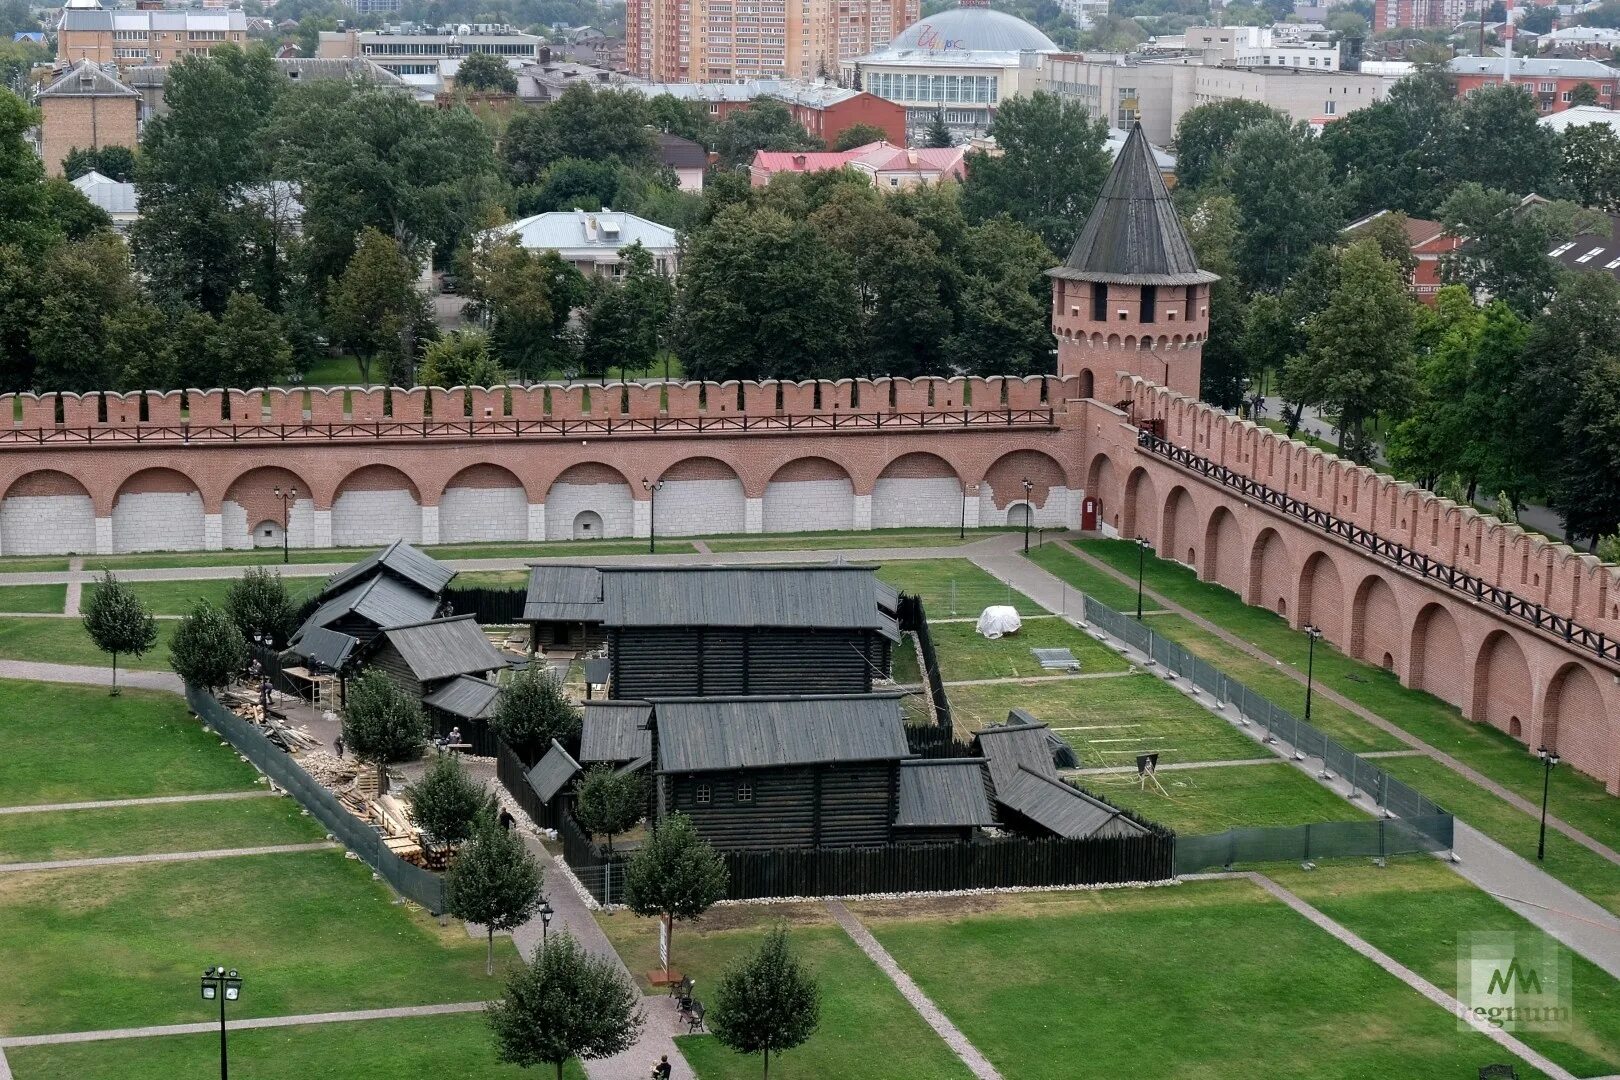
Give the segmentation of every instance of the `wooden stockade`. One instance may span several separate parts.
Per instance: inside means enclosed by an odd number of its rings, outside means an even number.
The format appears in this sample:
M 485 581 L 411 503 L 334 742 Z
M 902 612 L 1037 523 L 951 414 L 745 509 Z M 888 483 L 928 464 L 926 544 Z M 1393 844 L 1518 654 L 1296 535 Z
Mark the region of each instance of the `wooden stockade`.
M 901 594 L 898 607 L 898 622 L 901 630 L 915 633 L 921 656 L 923 673 L 927 683 L 938 727 L 948 734 L 953 730 L 953 720 L 936 651 L 931 636 L 921 597 Z
M 552 808 L 543 802 L 527 780 L 527 769 L 515 751 L 496 739 L 497 779 L 506 790 L 536 825 L 543 828 L 555 828 Z
M 523 587 L 498 588 L 492 587 L 466 587 L 450 586 L 444 590 L 442 596 L 446 611 L 455 615 L 473 615 L 480 626 L 512 625 L 522 620 L 526 591 Z

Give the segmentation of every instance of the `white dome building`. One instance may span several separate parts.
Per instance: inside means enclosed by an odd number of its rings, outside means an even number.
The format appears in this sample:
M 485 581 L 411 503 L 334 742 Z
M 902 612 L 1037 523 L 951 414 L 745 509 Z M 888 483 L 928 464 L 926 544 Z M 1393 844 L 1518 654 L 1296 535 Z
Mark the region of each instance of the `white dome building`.
M 922 133 L 941 109 L 951 130 L 959 136 L 984 133 L 1000 101 L 1035 90 L 1042 76 L 1043 56 L 1063 51 L 1035 26 L 1014 16 L 965 0 L 961 5 L 914 23 L 883 49 L 844 63 L 844 83 L 906 106 L 908 132 Z

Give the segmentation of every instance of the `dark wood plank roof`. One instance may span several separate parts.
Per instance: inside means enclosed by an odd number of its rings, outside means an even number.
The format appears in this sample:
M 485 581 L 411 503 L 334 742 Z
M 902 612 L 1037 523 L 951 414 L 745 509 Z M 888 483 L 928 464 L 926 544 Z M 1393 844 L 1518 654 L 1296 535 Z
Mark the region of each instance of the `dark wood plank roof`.
M 384 628 L 383 636 L 399 653 L 419 681 L 426 682 L 461 675 L 494 671 L 506 667 L 506 659 L 486 638 L 472 614 L 399 626 Z
M 624 762 L 650 755 L 652 734 L 647 725 L 654 709 L 650 703 L 607 700 L 597 700 L 584 703 L 580 759 L 583 763 Z
M 936 758 L 904 761 L 900 763 L 896 827 L 957 827 L 990 826 L 996 823 L 986 789 L 986 761 L 982 758 Z
M 300 641 L 310 628 L 327 626 L 351 614 L 355 615 L 378 627 L 409 624 L 431 619 L 438 609 L 439 601 L 437 594 L 429 594 L 390 576 L 378 574 L 359 582 L 325 600 L 306 620 L 294 640 Z
M 550 803 L 581 771 L 580 766 L 557 741 L 553 739 L 550 749 L 528 773 L 528 780 L 543 802 Z
M 319 596 L 324 599 L 365 578 L 374 571 L 381 570 L 436 597 L 457 573 L 403 541 L 396 541 L 327 580 Z
M 333 672 L 340 671 L 347 662 L 359 642 L 357 638 L 319 626 L 310 626 L 299 635 L 297 645 L 289 650 L 309 663 Z
M 998 793 L 1004 785 L 1010 783 L 1019 769 L 1026 768 L 1039 775 L 1055 779 L 1057 775 L 1047 737 L 1050 729 L 1043 723 L 1013 721 L 1020 713 L 1014 712 L 1006 724 L 984 728 L 977 733 L 976 742 L 982 755 L 987 759 L 992 779 Z
M 893 589 L 877 581 L 872 567 L 831 564 L 787 567 L 688 567 L 666 568 L 539 565 L 532 567 L 524 614 L 526 621 L 585 621 L 612 627 L 672 626 L 781 627 L 813 629 L 871 629 L 897 640 L 898 630 L 893 613 L 897 599 Z
M 470 720 L 485 719 L 493 714 L 500 690 L 496 683 L 466 675 L 459 675 L 445 683 L 424 699 L 423 703 L 455 716 Z
M 898 760 L 911 756 L 904 735 L 898 693 L 770 698 L 701 698 L 654 700 L 654 724 L 657 733 L 658 763 L 660 772 L 695 772 L 859 761 Z
M 1135 122 L 1065 263 L 1047 273 L 1054 277 L 1125 284 L 1183 285 L 1218 281 L 1218 276 L 1200 269 L 1140 124 Z
M 1111 826 L 1117 829 L 1124 826 L 1130 831 L 1146 833 L 1146 828 L 1124 816 L 1121 811 L 1088 795 L 1063 781 L 1020 767 L 1005 783 L 997 782 L 996 794 L 999 803 L 1060 837 L 1088 838 Z

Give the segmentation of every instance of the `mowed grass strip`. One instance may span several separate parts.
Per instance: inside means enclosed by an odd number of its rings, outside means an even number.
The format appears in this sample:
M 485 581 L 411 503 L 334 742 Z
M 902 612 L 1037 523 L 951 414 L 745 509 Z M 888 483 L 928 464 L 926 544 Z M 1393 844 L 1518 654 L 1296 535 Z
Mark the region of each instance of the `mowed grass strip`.
M 820 904 L 729 906 L 675 930 L 671 953 L 674 966 L 697 981 L 696 997 L 705 1000 L 728 968 L 759 945 L 767 929 L 780 919 L 788 922 L 791 944 L 815 976 L 822 993 L 821 1028 L 804 1046 L 771 1059 L 771 1075 L 782 1080 L 819 1080 L 836 1077 L 852 1080 L 965 1080 L 972 1075 L 905 1001 L 889 979 L 855 945 Z M 657 968 L 657 922 L 623 913 L 597 917 L 621 957 L 637 975 Z M 762 1065 L 758 1056 L 738 1056 L 707 1035 L 679 1038 L 682 1052 L 703 1080 L 758 1077 Z
M 417 546 L 437 559 L 553 558 L 592 555 L 638 554 L 646 551 L 646 542 L 627 539 L 604 541 L 496 542 Z M 87 556 L 85 564 L 87 570 L 115 569 L 161 569 L 190 567 L 271 565 L 283 563 L 283 551 L 277 547 L 210 552 L 158 552 Z M 347 564 L 359 561 L 384 545 L 360 548 L 293 548 L 287 553 L 290 564 Z M 660 539 L 658 545 L 661 552 L 691 553 L 694 549 L 689 541 Z M 0 573 L 8 568 L 0 563 Z
M 1432 799 L 1460 819 L 1527 860 L 1535 860 L 1539 828 L 1538 819 L 1472 783 L 1440 763 L 1428 758 L 1394 758 L 1377 761 L 1379 766 Z M 1620 916 L 1620 867 L 1549 828 L 1545 858 L 1535 865 L 1615 914 Z M 1553 776 L 1550 804 L 1555 812 L 1561 809 L 1562 785 L 1570 777 L 1562 770 Z
M 1144 890 L 1121 890 L 853 905 L 879 941 L 1008 1080 L 1069 1080 L 1079 1074 L 1121 1080 L 1289 1078 L 1293 1080 L 1360 1080 L 1373 1077 L 1467 1077 L 1479 1066 L 1511 1057 L 1478 1033 L 1459 1031 L 1456 1019 L 1247 881 L 1220 881 Z M 1541 1075 L 1520 1063 L 1519 1077 Z
M 19 617 L 0 617 L 0 659 L 50 663 L 110 667 L 110 657 L 95 647 L 79 619 L 50 619 Z M 119 669 L 168 670 L 169 644 L 179 623 L 171 620 L 157 623 L 157 640 L 152 649 L 140 657 L 121 653 L 118 658 Z
M 308 1080 L 338 1071 L 348 1080 L 509 1080 L 532 1076 L 550 1080 L 548 1069 L 526 1070 L 496 1062 L 493 1036 L 482 1014 L 474 1013 L 232 1031 L 228 1037 L 231 1074 L 258 1080 Z M 170 1080 L 213 1075 L 218 1069 L 219 1041 L 216 1033 L 8 1049 L 7 1054 L 16 1080 Z M 586 1073 L 573 1060 L 563 1070 L 566 1080 L 584 1080 Z M 211 1004 L 198 999 L 193 1020 L 209 1021 Z M 253 994 L 255 986 L 250 973 L 244 988 L 244 1001 Z
M 63 584 L 35 584 L 0 587 L 0 612 L 11 613 L 60 613 L 64 611 L 67 585 Z M 0 565 L 0 570 L 6 569 Z
M 1544 933 L 1434 859 L 1416 856 L 1397 860 L 1387 870 L 1347 861 L 1321 865 L 1313 873 L 1286 866 L 1270 873 L 1285 886 L 1386 953 L 1452 995 L 1457 994 L 1458 953 L 1471 933 L 1502 932 L 1526 935 L 1522 956 L 1540 956 L 1535 944 L 1546 940 Z M 1572 954 L 1572 1025 L 1568 1032 L 1515 1032 L 1515 1036 L 1578 1076 L 1620 1075 L 1620 981 L 1580 956 Z
M 1150 785 L 1144 791 L 1133 772 L 1123 777 L 1091 775 L 1078 778 L 1085 787 L 1113 802 L 1186 835 L 1216 834 L 1237 827 L 1275 827 L 1367 819 L 1366 812 L 1333 794 L 1287 763 L 1280 761 L 1263 765 L 1229 766 L 1159 772 L 1158 779 L 1167 794 L 1161 794 Z M 1257 758 L 1267 752 L 1257 746 Z
M 131 689 L 111 698 L 105 688 L 0 680 L 0 728 L 5 744 L 0 756 L 0 804 L 30 805 L 239 790 L 254 787 L 258 773 L 201 728 L 177 695 Z
M 1239 760 L 1265 756 L 1264 748 L 1155 676 L 1144 672 L 1115 678 L 1068 680 L 1029 684 L 992 684 L 951 688 L 948 693 L 957 727 L 966 732 L 1006 720 L 1009 709 L 1023 708 L 1076 748 L 1082 767 L 1133 765 L 1137 753 L 1160 752 L 1162 763 Z
M 1403 686 L 1392 672 L 1348 657 L 1324 640 L 1317 644 L 1314 665 L 1318 682 L 1466 764 L 1524 798 L 1539 803 L 1543 775 L 1540 761 L 1520 742 L 1489 726 L 1467 720 L 1455 707 L 1423 691 Z M 1237 595 L 1217 585 L 1198 581 L 1191 569 L 1148 556 L 1148 586 L 1304 673 L 1307 665 L 1308 638 L 1271 612 L 1243 604 Z M 1611 847 L 1620 850 L 1620 806 L 1599 781 L 1565 769 L 1559 776 L 1561 798 L 1556 812 L 1572 825 Z M 1075 546 L 1135 575 L 1136 545 L 1125 541 L 1079 539 Z
M 185 615 L 199 602 L 205 600 L 217 608 L 223 608 L 226 595 L 235 579 L 188 579 L 172 581 L 129 581 L 121 583 L 144 602 L 153 615 Z M 287 579 L 288 590 L 296 596 L 304 587 L 312 587 L 318 583 L 318 579 Z M 81 606 L 89 604 L 98 588 L 93 582 L 84 585 Z
M 67 556 L 0 556 L 0 573 L 22 573 L 67 571 L 71 562 Z
M 977 617 L 986 606 L 1011 605 L 1022 615 L 1045 614 L 1045 610 L 1033 601 L 965 559 L 938 559 L 931 560 L 893 561 L 880 566 L 877 577 L 902 592 L 921 597 L 930 620 L 952 617 Z
M 304 814 L 294 799 L 265 797 L 213 802 L 159 804 L 23 814 L 0 814 L 0 864 L 267 846 L 311 842 L 323 839 L 326 831 Z
M 978 634 L 973 622 L 930 622 L 930 633 L 936 649 L 943 678 L 947 681 L 1048 676 L 1067 673 L 1042 669 L 1031 651 L 1036 648 L 1068 647 L 1080 664 L 1080 673 L 1118 672 L 1128 670 L 1130 666 L 1121 656 L 1059 617 L 1035 617 L 1025 619 L 1019 632 L 992 641 Z
M 1134 614 L 1138 597 L 1134 585 L 1127 585 L 1055 544 L 1046 544 L 1032 550 L 1027 556 L 1031 561 L 1072 586 L 1120 612 Z M 1144 608 L 1152 608 L 1157 605 L 1150 599 L 1144 598 Z
M 968 529 L 961 538 L 957 529 L 904 529 L 851 532 L 819 532 L 759 535 L 740 538 L 734 537 L 704 538 L 707 546 L 716 551 L 859 549 L 864 548 L 915 548 L 952 547 L 993 536 L 1008 530 L 1000 529 Z
M 335 850 L 172 863 L 0 874 L 0 954 L 6 957 L 6 978 L 0 981 L 0 1033 L 11 1035 L 178 1023 L 199 1019 L 196 978 L 203 965 L 220 962 L 239 969 L 252 981 L 233 1015 L 251 1017 L 488 999 L 499 993 L 500 979 L 483 976 L 485 942 L 472 940 L 458 921 L 443 928 L 421 910 L 397 903 L 364 865 Z M 503 964 L 520 962 L 509 939 L 496 939 L 497 956 Z

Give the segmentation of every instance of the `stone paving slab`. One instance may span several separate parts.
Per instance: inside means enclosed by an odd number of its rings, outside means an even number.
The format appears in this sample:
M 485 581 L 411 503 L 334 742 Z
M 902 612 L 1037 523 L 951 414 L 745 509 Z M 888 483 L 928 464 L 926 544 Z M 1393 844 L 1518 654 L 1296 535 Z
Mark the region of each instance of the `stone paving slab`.
M 247 1030 L 416 1017 L 461 1014 L 484 1011 L 485 1002 L 460 1002 L 444 1004 L 330 1012 L 324 1013 L 237 1019 L 227 1019 L 226 1031 Z M 0 1038 L 0 1049 L 208 1033 L 218 1032 L 218 1021 L 8 1037 Z
M 227 858 L 339 849 L 341 845 L 324 841 L 320 842 L 198 851 L 160 853 L 18 863 L 0 863 L 0 873 L 15 873 L 121 865 L 198 861 Z
M 103 809 L 134 806 L 223 801 L 253 798 L 273 797 L 277 794 L 269 789 L 259 788 L 245 790 L 186 795 L 161 796 L 107 800 L 0 807 L 0 815 Z
M 853 941 L 890 979 L 906 1000 L 962 1061 L 979 1080 L 1003 1080 L 998 1071 L 917 985 L 851 911 L 839 899 L 827 899 L 824 905 Z
M 111 690 L 111 668 L 98 666 L 58 664 L 42 662 L 0 659 L 0 678 L 97 686 Z M 171 672 L 143 670 L 127 670 L 120 668 L 117 675 L 119 687 L 158 690 L 183 694 L 183 683 L 179 676 Z

